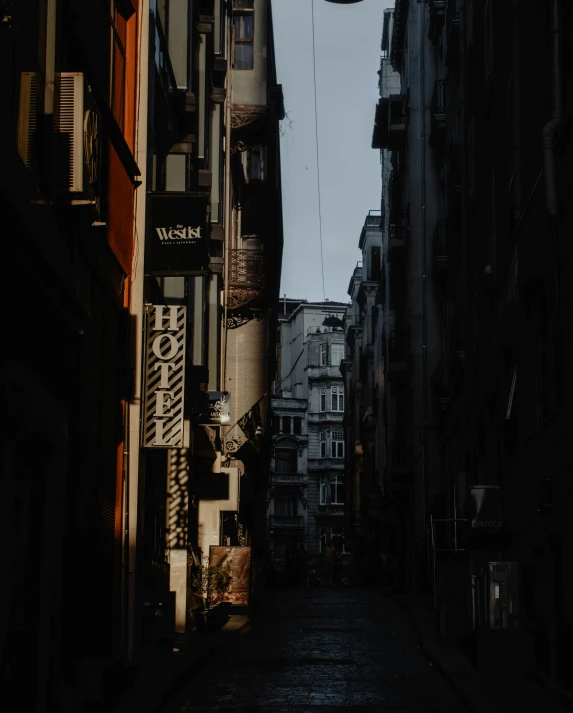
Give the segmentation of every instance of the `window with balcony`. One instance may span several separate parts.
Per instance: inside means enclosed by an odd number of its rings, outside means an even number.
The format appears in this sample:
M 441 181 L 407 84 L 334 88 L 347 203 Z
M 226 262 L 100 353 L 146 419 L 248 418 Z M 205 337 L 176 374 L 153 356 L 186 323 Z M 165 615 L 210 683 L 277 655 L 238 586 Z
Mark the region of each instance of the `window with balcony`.
M 322 368 L 323 367 L 327 366 L 328 360 L 328 344 L 325 343 L 320 345 L 319 356 L 319 364 Z
M 331 347 L 331 366 L 339 366 L 341 362 L 344 358 L 344 344 L 333 344 Z
M 234 15 L 233 20 L 233 68 L 240 70 L 251 70 L 254 66 L 254 13 L 251 11 L 243 11 Z
M 331 389 L 331 410 L 337 412 L 344 412 L 344 394 L 342 386 L 332 386 Z

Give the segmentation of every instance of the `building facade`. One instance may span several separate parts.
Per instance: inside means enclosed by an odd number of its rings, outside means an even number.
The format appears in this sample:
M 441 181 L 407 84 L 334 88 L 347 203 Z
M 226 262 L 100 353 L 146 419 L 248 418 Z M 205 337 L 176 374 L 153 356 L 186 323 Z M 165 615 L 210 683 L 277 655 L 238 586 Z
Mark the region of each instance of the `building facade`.
M 101 2 L 28 1 L 0 4 L 0 200 L 7 240 L 2 294 L 6 305 L 18 294 L 18 309 L 8 310 L 7 327 L 19 350 L 5 353 L 0 369 L 0 398 L 11 423 L 3 436 L 0 482 L 0 521 L 5 567 L 0 634 L 0 681 L 26 711 L 76 711 L 99 705 L 111 709 L 134 678 L 137 666 L 160 645 L 190 628 L 193 599 L 189 574 L 209 558 L 210 544 L 252 545 L 264 534 L 266 482 L 270 455 L 270 400 L 282 241 L 278 124 L 283 116 L 282 91 L 276 80 L 270 0 L 112 0 Z
M 374 466 L 381 479 L 381 559 L 399 586 L 427 590 L 441 614 L 442 629 L 449 634 L 471 633 L 479 641 L 508 646 L 506 660 L 536 669 L 567 687 L 570 656 L 565 640 L 571 628 L 571 536 L 566 513 L 570 498 L 571 459 L 564 436 L 570 422 L 570 380 L 565 366 L 571 347 L 571 296 L 568 287 L 569 253 L 565 163 L 571 149 L 569 136 L 571 80 L 565 65 L 565 53 L 573 33 L 571 2 L 505 3 L 460 1 L 415 3 L 400 0 L 384 15 L 382 75 L 400 87 L 382 91 L 375 118 L 373 147 L 382 151 L 382 166 L 392 166 L 382 194 L 383 263 L 377 300 L 384 316 L 376 321 L 374 377 L 382 407 L 374 425 L 378 450 Z M 358 373 L 358 355 L 350 354 L 345 369 Z M 500 628 L 514 632 L 504 640 L 490 635 Z M 361 273 L 356 270 L 350 287 L 358 294 Z M 349 315 L 347 333 L 361 333 Z
M 115 662 L 125 655 L 123 548 L 125 419 L 134 364 L 131 357 L 129 321 L 134 245 L 134 208 L 141 172 L 137 159 L 138 76 L 141 69 L 140 47 L 145 9 L 141 2 L 63 3 L 34 1 L 2 4 L 0 8 L 0 188 L 5 244 L 2 296 L 6 305 L 18 294 L 18 309 L 8 310 L 6 327 L 18 349 L 3 354 L 0 378 L 3 410 L 11 415 L 2 440 L 1 506 L 2 549 L 5 566 L 0 634 L 0 677 L 5 693 L 26 710 L 79 710 L 89 695 L 86 673 L 95 659 Z
M 273 417 L 273 459 L 271 463 L 270 488 L 267 503 L 269 549 L 272 561 L 280 572 L 286 561 L 303 548 L 314 563 L 319 575 L 318 559 L 327 541 L 332 540 L 341 555 L 345 554 L 344 490 L 344 388 L 340 367 L 344 354 L 344 334 L 342 323 L 345 305 L 334 302 L 312 303 L 284 298 L 280 303 L 282 307 L 278 322 L 278 367 L 271 405 Z

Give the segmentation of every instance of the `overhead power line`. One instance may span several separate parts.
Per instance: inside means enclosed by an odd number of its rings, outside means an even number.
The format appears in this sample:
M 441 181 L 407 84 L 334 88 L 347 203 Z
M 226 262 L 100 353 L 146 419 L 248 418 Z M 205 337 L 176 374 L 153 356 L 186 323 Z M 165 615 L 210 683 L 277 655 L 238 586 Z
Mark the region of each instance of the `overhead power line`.
M 323 299 L 326 301 L 324 271 L 323 246 L 322 225 L 321 202 L 321 190 L 320 173 L 319 150 L 318 120 L 317 99 L 316 66 L 315 32 L 314 9 L 314 0 L 312 0 L 311 5 L 312 29 L 313 70 L 314 92 L 315 127 L 316 149 L 317 186 L 318 198 L 319 235 L 320 239 L 320 247 L 321 269 L 323 293 Z

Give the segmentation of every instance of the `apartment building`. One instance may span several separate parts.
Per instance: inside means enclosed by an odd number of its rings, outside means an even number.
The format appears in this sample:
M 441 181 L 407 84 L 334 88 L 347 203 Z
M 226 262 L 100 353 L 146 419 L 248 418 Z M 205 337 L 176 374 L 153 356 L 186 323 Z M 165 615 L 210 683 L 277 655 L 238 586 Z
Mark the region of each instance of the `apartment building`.
M 399 91 L 382 92 L 375 114 L 373 145 L 393 167 L 388 181 L 383 181 L 383 260 L 377 300 L 385 316 L 375 326 L 375 378 L 383 404 L 384 431 L 375 437 L 385 445 L 374 461 L 382 482 L 382 560 L 400 587 L 429 590 L 446 633 L 470 633 L 481 652 L 480 666 L 494 650 L 522 670 L 535 667 L 567 687 L 570 656 L 565 641 L 571 626 L 569 569 L 573 558 L 567 516 L 571 464 L 566 441 L 571 385 L 565 364 L 570 350 L 569 233 L 564 166 L 570 151 L 568 97 L 572 90 L 563 55 L 573 33 L 571 3 L 439 1 L 416 3 L 400 0 L 385 14 L 382 47 L 400 80 Z M 361 275 L 356 270 L 352 289 L 357 291 Z M 494 632 L 511 631 L 503 640 Z M 346 369 L 357 368 L 351 358 Z
M 273 420 L 273 458 L 271 463 L 270 488 L 267 502 L 268 538 L 271 559 L 279 573 L 287 560 L 303 547 L 319 574 L 319 557 L 327 541 L 332 540 L 342 555 L 346 553 L 344 507 L 345 499 L 344 476 L 345 451 L 343 422 L 344 414 L 344 388 L 340 367 L 344 354 L 344 335 L 342 320 L 346 305 L 330 301 L 314 303 L 286 298 L 280 301 L 281 310 L 278 321 L 278 367 L 271 404 Z
M 126 1 L 95 4 L 73 1 L 64 3 L 28 1 L 0 5 L 0 197 L 5 269 L 1 287 L 4 305 L 18 303 L 6 312 L 7 341 L 19 347 L 3 352 L 0 391 L 7 425 L 2 442 L 1 516 L 4 568 L 0 641 L 0 675 L 6 695 L 24 710 L 63 710 L 71 698 L 81 705 L 84 663 L 98 657 L 111 661 L 122 657 L 126 648 L 123 620 L 122 517 L 124 497 L 125 412 L 132 392 L 129 323 L 128 315 L 134 245 L 134 205 L 142 172 L 135 158 L 142 13 L 142 3 Z
M 266 0 L 112 0 L 92 3 L 27 0 L 0 4 L 0 192 L 8 269 L 1 285 L 6 305 L 18 294 L 18 308 L 8 310 L 7 327 L 19 349 L 3 357 L 0 375 L 2 405 L 13 417 L 2 444 L 4 469 L 0 484 L 6 577 L 0 631 L 0 677 L 25 710 L 80 710 L 84 706 L 113 707 L 146 655 L 190 626 L 189 571 L 209 557 L 210 544 L 255 545 L 256 522 L 265 531 L 264 479 L 270 458 L 270 391 L 275 359 L 274 338 L 282 244 L 278 126 L 284 111 L 275 69 L 270 1 Z

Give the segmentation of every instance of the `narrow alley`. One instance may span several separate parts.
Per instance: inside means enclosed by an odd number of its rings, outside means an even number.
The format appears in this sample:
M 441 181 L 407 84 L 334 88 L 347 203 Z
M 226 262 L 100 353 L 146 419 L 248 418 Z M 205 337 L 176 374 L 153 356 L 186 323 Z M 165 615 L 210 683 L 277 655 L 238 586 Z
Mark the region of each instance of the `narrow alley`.
M 396 713 L 457 713 L 465 709 L 451 688 L 421 652 L 407 613 L 392 600 L 373 590 L 342 589 L 299 590 L 291 589 L 273 592 L 263 614 L 254 618 L 221 656 L 191 680 L 181 694 L 164 709 L 163 713 L 237 713 L 247 711 L 262 713 L 333 713 L 345 711 Z

